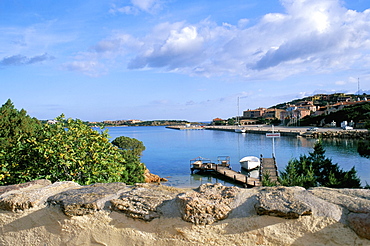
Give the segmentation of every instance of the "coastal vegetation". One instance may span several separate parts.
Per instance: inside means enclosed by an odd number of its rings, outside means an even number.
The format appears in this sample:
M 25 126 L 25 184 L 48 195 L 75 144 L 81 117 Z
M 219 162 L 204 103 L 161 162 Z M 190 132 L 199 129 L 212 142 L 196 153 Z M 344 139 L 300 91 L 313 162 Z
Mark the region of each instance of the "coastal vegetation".
M 60 181 L 73 181 L 83 185 L 106 182 L 123 182 L 130 184 L 144 181 L 144 174 L 145 166 L 140 162 L 140 158 L 134 150 L 127 152 L 121 150 L 109 141 L 107 131 L 98 132 L 94 130 L 79 119 L 65 119 L 64 115 L 58 116 L 54 124 L 41 124 L 38 120 L 27 115 L 26 110 L 16 110 L 9 99 L 0 109 L 0 185 L 21 183 L 37 179 L 47 179 L 53 182 Z
M 369 158 L 370 158 L 370 145 L 369 141 L 360 141 L 357 149 L 359 154 L 364 157 Z
M 143 121 L 139 120 L 135 121 L 125 120 L 116 120 L 118 121 L 113 121 L 93 122 L 85 122 L 91 126 L 98 126 L 102 127 L 115 126 L 167 126 L 191 124 L 201 124 L 199 123 L 191 122 L 183 120 L 161 120 Z
M 332 159 L 325 157 L 325 150 L 320 140 L 315 145 L 312 152 L 307 155 L 302 155 L 297 159 L 292 159 L 281 173 L 278 179 L 279 185 L 288 186 L 301 186 L 307 188 L 321 186 L 335 188 L 361 188 L 361 183 L 354 166 L 349 171 L 345 171 L 339 168 L 338 164 L 332 163 Z

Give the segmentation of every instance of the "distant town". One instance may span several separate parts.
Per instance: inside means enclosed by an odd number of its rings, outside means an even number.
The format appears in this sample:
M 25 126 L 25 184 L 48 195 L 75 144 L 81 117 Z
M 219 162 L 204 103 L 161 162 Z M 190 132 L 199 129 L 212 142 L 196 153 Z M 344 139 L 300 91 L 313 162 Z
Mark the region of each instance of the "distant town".
M 319 94 L 312 96 L 294 100 L 276 105 L 269 108 L 265 108 L 261 107 L 256 109 L 250 109 L 244 110 L 242 115 L 229 118 L 227 119 L 215 118 L 206 124 L 215 125 L 243 125 L 266 124 L 271 124 L 287 126 L 308 125 L 333 126 L 338 126 L 340 120 L 350 120 L 349 124 L 355 124 L 352 120 L 348 118 L 350 115 L 346 114 L 348 117 L 326 117 L 347 108 L 353 107 L 357 105 L 370 105 L 368 100 L 369 96 L 366 94 L 358 95 L 352 94 L 336 93 L 334 94 Z M 160 126 L 179 125 L 192 124 L 203 125 L 206 123 L 196 122 L 190 122 L 183 120 L 162 120 L 144 121 L 137 119 L 132 119 L 128 120 L 108 120 L 101 122 L 85 122 L 92 126 Z M 362 115 L 353 119 L 356 123 L 356 128 L 364 128 L 366 123 L 370 124 L 370 112 L 368 111 Z M 56 123 L 52 120 L 49 120 L 48 123 Z
M 295 100 L 289 102 L 276 105 L 269 108 L 264 108 L 250 109 L 243 111 L 243 115 L 228 119 L 215 118 L 212 122 L 213 125 L 228 125 L 232 124 L 247 125 L 259 124 L 263 123 L 268 124 L 275 124 L 287 126 L 296 126 L 301 124 L 305 125 L 309 125 L 313 123 L 313 121 L 308 119 L 316 119 L 315 124 L 322 126 L 329 126 L 334 127 L 339 125 L 341 120 L 350 120 L 340 114 L 337 117 L 338 122 L 334 121 L 337 118 L 330 117 L 324 117 L 331 115 L 344 109 L 358 105 L 369 104 L 368 95 L 365 94 L 361 95 L 338 93 L 333 94 L 320 94 Z M 369 112 L 361 117 L 356 117 L 357 128 L 362 128 L 365 124 L 366 119 L 370 119 L 370 112 Z M 353 119 L 349 124 L 354 125 Z M 328 123 L 328 118 L 332 120 Z M 346 115 L 350 118 L 350 114 Z M 318 119 L 321 122 L 317 122 Z

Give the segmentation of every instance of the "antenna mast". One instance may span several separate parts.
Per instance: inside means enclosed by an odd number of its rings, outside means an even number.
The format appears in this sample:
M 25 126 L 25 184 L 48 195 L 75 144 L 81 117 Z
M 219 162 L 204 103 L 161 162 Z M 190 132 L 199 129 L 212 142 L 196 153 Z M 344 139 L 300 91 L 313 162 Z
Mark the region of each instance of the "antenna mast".
M 358 95 L 360 95 L 360 82 L 358 77 Z

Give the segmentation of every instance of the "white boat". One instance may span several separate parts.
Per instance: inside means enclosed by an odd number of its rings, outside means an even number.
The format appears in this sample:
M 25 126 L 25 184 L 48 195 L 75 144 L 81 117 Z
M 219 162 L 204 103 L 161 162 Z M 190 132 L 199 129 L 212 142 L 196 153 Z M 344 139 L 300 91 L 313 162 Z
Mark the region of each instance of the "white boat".
M 238 98 L 238 104 L 237 102 L 238 106 L 238 113 L 236 117 L 237 125 L 238 123 L 238 128 L 237 128 L 233 130 L 237 133 L 245 133 L 246 131 L 246 129 L 240 126 L 239 117 L 239 96 Z
M 251 170 L 260 167 L 260 159 L 258 157 L 252 156 L 248 156 L 243 158 L 239 161 L 241 166 L 241 167 L 247 170 Z
M 246 131 L 246 129 L 239 126 L 240 127 L 235 129 L 234 131 L 237 133 L 245 133 Z

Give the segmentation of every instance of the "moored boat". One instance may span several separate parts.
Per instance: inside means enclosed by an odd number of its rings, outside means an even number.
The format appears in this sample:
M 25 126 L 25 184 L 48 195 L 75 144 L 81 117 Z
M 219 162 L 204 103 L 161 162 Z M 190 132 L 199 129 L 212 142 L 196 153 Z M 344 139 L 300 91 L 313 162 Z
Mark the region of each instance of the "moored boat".
M 246 129 L 241 127 L 237 128 L 235 130 L 236 133 L 245 133 L 246 131 Z
M 241 167 L 247 170 L 251 170 L 260 167 L 260 159 L 258 157 L 252 156 L 248 156 L 243 158 L 239 161 L 241 166 Z

